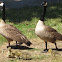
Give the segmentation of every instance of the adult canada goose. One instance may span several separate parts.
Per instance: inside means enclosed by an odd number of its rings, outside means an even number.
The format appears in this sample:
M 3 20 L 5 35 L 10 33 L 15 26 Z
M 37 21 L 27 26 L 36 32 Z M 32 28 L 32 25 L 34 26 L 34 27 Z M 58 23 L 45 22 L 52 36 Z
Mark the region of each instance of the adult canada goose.
M 17 41 L 21 43 L 24 43 L 28 46 L 32 45 L 31 44 L 31 42 L 20 32 L 17 28 L 12 25 L 8 24 L 5 23 L 5 3 L 1 2 L 0 1 L 0 6 L 4 7 L 3 8 L 3 17 L 1 21 L 0 19 L 0 34 L 4 36 L 8 41 L 10 47 L 10 42 L 14 40 L 14 42 L 15 40 L 17 44 Z
M 45 25 L 44 23 L 44 19 L 46 12 L 47 5 L 47 1 L 44 1 L 42 4 L 44 7 L 43 15 L 42 16 L 38 22 L 35 29 L 35 32 L 38 37 L 44 40 L 46 47 L 47 48 L 43 51 L 47 51 L 48 50 L 47 47 L 47 42 L 50 42 L 55 44 L 56 48 L 57 49 L 58 49 L 56 43 L 56 41 L 61 40 L 62 40 L 62 35 L 59 33 L 54 29 L 50 27 Z

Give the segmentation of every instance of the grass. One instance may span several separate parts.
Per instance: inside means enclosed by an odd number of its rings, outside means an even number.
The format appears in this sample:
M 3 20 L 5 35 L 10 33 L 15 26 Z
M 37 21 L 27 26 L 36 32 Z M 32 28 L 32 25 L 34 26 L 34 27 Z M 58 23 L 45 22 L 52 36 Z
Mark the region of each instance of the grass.
M 0 36 L 0 46 L 7 41 L 1 34 Z

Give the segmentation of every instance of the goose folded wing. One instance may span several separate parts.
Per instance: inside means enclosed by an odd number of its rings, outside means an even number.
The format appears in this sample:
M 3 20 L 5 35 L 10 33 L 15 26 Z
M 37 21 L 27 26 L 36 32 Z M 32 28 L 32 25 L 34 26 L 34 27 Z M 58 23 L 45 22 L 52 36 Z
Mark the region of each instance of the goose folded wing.
M 55 29 L 48 26 L 46 26 L 46 31 L 51 32 L 57 32 Z
M 12 25 L 7 24 L 7 25 L 4 26 L 4 30 L 3 33 L 4 31 L 3 35 L 7 38 L 12 39 L 18 41 L 20 41 L 24 36 L 17 28 Z
M 58 33 L 55 29 L 48 26 L 46 26 L 46 30 L 50 35 L 52 37 L 58 40 L 62 40 L 62 34 Z

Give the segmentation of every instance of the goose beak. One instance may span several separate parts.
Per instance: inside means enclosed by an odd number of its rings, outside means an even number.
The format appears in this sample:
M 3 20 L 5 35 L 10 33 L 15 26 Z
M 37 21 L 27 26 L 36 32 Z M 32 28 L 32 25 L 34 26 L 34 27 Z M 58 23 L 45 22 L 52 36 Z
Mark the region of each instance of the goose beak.
M 1 8 L 4 4 L 2 1 L 0 4 Z

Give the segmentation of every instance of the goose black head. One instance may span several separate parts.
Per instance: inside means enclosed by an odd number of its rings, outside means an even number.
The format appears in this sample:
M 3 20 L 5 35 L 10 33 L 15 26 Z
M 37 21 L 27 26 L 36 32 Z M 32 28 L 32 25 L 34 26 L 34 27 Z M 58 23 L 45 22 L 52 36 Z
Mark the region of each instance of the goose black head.
M 46 6 L 47 6 L 47 1 L 44 1 L 44 3 L 43 1 L 41 5 Z
M 26 44 L 28 46 L 30 46 L 32 44 L 29 40 Z
M 5 3 L 1 1 L 0 2 L 0 6 L 3 8 L 2 13 L 2 18 L 4 21 L 5 23 Z

